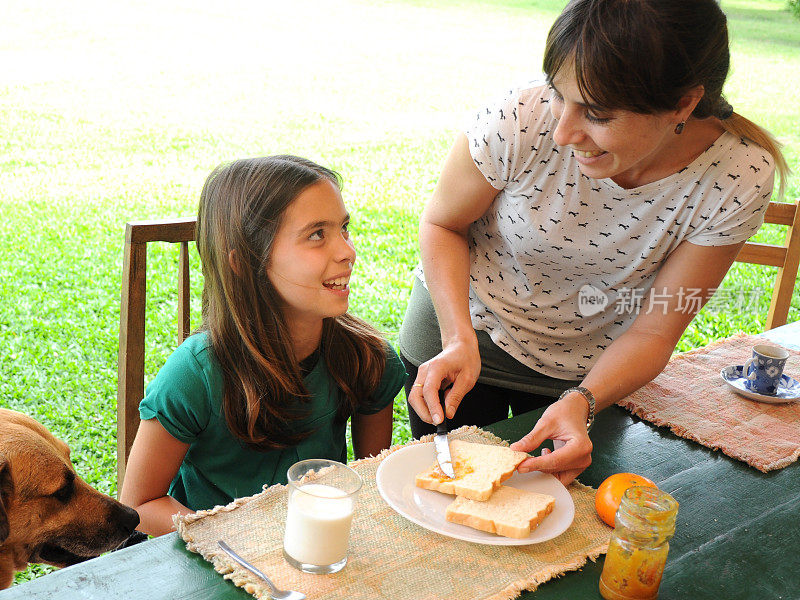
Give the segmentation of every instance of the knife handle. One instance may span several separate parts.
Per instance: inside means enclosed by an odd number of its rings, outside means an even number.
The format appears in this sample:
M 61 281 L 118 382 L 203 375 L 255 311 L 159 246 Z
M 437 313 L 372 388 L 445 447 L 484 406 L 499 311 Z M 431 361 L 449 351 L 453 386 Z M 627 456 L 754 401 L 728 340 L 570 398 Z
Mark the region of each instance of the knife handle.
M 436 426 L 436 434 L 448 434 L 447 417 L 445 409 L 445 392 L 447 388 L 443 388 L 439 390 L 439 397 L 440 403 L 443 409 L 443 419 L 441 423 Z

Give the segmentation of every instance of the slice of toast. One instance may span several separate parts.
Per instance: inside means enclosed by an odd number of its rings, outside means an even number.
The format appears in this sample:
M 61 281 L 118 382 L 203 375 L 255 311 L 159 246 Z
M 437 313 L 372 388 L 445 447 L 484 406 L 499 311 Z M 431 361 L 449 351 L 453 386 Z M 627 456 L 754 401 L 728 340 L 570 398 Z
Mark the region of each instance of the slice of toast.
M 447 508 L 445 515 L 447 521 L 471 527 L 483 531 L 513 538 L 526 538 L 547 515 L 551 513 L 555 505 L 555 498 L 548 495 L 521 490 L 508 486 L 500 486 L 487 501 L 479 502 L 458 496 Z
M 479 501 L 484 501 L 490 498 L 493 492 L 500 484 L 511 476 L 519 464 L 529 456 L 525 453 L 511 450 L 507 447 L 467 442 L 460 440 L 451 440 L 450 447 L 452 460 L 456 477 L 451 479 L 444 475 L 436 462 L 427 470 L 417 475 L 414 481 L 418 487 L 456 495 Z

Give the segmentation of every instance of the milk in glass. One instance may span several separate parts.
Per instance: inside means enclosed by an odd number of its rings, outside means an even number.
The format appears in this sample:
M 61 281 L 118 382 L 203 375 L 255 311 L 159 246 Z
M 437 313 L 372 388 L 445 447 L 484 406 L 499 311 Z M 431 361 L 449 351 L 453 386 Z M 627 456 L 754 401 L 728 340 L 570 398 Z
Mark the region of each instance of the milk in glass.
M 290 492 L 286 522 L 284 549 L 286 553 L 298 562 L 314 565 L 330 565 L 346 559 L 350 528 L 353 516 L 354 498 L 344 491 L 328 485 L 311 483 L 302 485 Z

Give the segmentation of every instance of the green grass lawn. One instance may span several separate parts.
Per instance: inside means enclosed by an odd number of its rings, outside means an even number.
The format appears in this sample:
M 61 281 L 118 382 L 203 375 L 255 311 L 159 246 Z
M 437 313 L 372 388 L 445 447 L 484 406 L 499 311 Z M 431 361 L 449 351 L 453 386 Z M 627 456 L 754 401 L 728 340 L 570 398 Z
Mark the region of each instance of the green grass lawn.
M 545 34 L 564 2 L 551 0 L 377 1 L 228 3 L 136 2 L 29 3 L 9 0 L 0 19 L 0 387 L 0 406 L 21 410 L 38 419 L 69 444 L 78 472 L 97 489 L 115 495 L 115 408 L 122 243 L 127 220 L 193 215 L 204 178 L 217 163 L 241 157 L 279 153 L 301 154 L 336 169 L 344 176 L 344 199 L 353 216 L 352 229 L 359 256 L 353 280 L 352 311 L 381 327 L 394 342 L 403 316 L 418 255 L 417 230 L 420 210 L 432 191 L 449 144 L 471 110 L 512 83 L 539 72 Z M 800 170 L 800 110 L 794 84 L 800 68 L 800 30 L 781 0 L 728 0 L 722 6 L 729 13 L 733 56 L 727 96 L 737 111 L 770 128 L 785 144 L 786 155 L 795 171 Z M 753 307 L 722 306 L 703 310 L 678 345 L 683 351 L 739 331 L 762 331 L 775 269 L 736 265 L 725 280 L 726 289 L 757 297 Z M 147 380 L 154 375 L 175 343 L 174 250 L 164 246 L 150 253 Z M 395 412 L 394 442 L 409 440 L 405 402 L 399 397 Z M 800 181 L 796 175 L 789 181 L 788 198 L 800 196 Z M 796 294 L 789 321 L 800 319 L 800 298 Z M 774 230 L 765 229 L 760 238 L 781 239 Z M 195 303 L 195 325 L 199 324 L 199 302 Z M 20 580 L 42 571 L 30 570 Z

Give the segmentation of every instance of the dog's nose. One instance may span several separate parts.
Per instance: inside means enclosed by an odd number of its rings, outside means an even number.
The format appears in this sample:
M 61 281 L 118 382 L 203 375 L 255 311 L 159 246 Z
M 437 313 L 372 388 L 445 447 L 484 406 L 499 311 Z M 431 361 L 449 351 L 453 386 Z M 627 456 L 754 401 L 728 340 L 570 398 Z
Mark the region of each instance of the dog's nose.
M 129 534 L 133 532 L 140 523 L 140 518 L 137 512 L 133 509 L 117 502 L 114 507 L 116 513 L 115 520 L 123 530 Z

